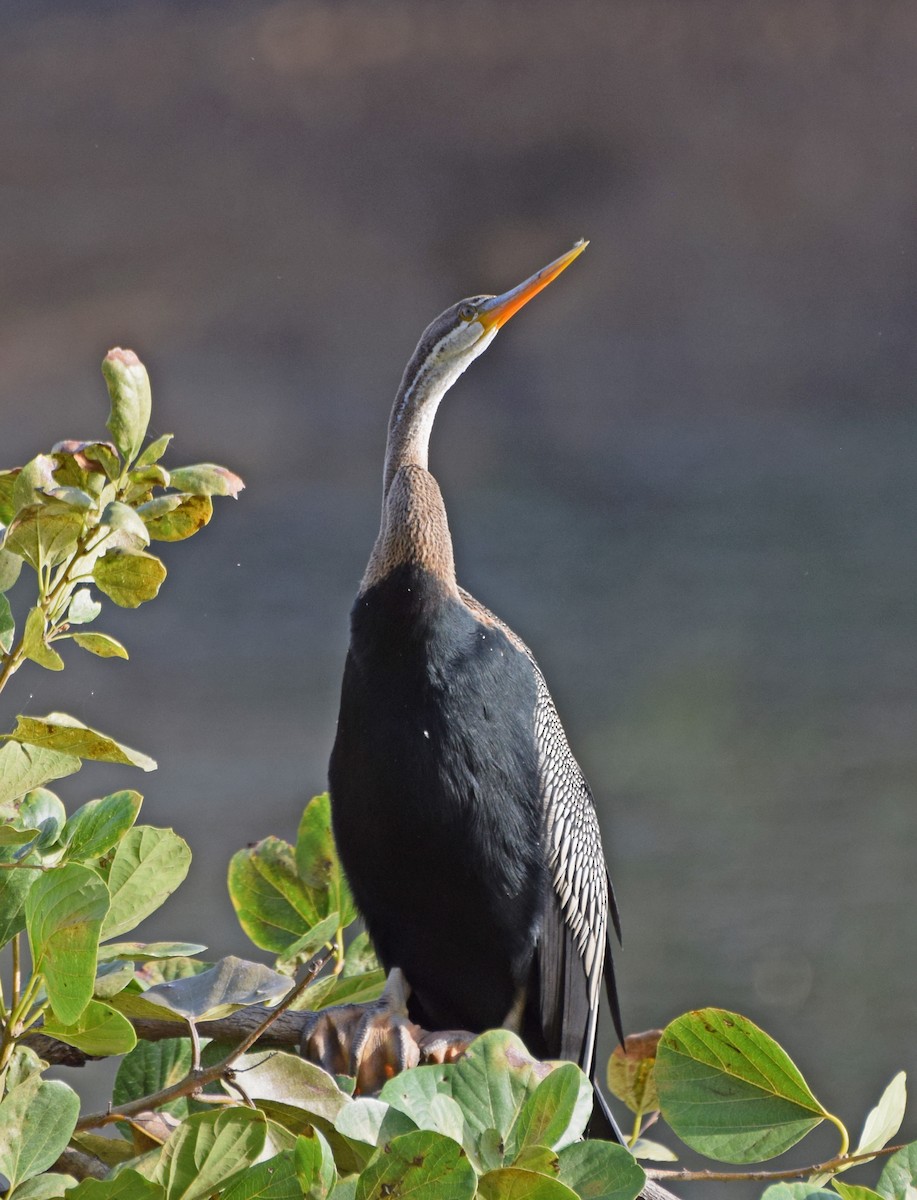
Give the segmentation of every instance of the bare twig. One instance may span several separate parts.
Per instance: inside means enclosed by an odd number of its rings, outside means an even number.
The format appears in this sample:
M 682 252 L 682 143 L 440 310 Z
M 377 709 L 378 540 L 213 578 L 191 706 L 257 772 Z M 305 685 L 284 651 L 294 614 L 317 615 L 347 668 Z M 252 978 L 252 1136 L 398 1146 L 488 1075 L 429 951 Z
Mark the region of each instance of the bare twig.
M 904 1148 L 904 1145 L 893 1145 L 862 1153 L 837 1156 L 823 1162 L 802 1167 L 779 1170 L 733 1171 L 647 1169 L 647 1177 L 657 1180 L 662 1179 L 672 1182 L 724 1182 L 747 1181 L 774 1181 L 798 1179 L 825 1173 L 834 1173 L 843 1168 L 878 1157 L 891 1155 Z

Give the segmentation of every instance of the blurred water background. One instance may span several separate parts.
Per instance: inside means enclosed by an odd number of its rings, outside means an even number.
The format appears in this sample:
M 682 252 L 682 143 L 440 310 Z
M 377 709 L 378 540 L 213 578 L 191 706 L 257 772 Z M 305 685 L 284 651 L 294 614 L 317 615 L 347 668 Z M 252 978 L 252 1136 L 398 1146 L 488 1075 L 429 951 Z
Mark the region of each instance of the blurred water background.
M 231 914 L 223 880 L 231 853 L 270 832 L 292 838 L 303 800 L 324 787 L 351 601 L 376 530 L 386 417 L 402 368 L 426 322 L 462 294 L 506 289 L 586 235 L 590 250 L 509 327 L 448 398 L 437 423 L 431 461 L 448 501 L 462 580 L 535 648 L 596 794 L 626 930 L 619 968 L 626 1027 L 643 1030 L 704 1003 L 739 1009 L 784 1041 L 826 1104 L 856 1125 L 895 1069 L 914 1065 L 917 1011 L 914 941 L 917 745 L 915 322 L 917 318 L 917 9 L 907 2 L 672 0 L 452 0 L 89 3 L 7 0 L 0 15 L 0 446 L 3 466 L 19 464 L 60 438 L 99 436 L 108 408 L 97 363 L 113 343 L 137 349 L 154 379 L 154 433 L 177 433 L 167 466 L 209 458 L 239 471 L 249 486 L 194 543 L 163 548 L 171 574 L 161 598 L 139 613 L 110 610 L 100 626 L 128 643 L 130 664 L 70 656 L 63 677 L 26 668 L 3 697 L 3 728 L 17 711 L 68 710 L 160 760 L 155 776 L 89 766 L 60 790 L 74 802 L 126 785 L 146 792 L 145 820 L 179 829 L 196 855 L 189 881 L 141 934 L 207 941 L 213 954 L 252 953 Z

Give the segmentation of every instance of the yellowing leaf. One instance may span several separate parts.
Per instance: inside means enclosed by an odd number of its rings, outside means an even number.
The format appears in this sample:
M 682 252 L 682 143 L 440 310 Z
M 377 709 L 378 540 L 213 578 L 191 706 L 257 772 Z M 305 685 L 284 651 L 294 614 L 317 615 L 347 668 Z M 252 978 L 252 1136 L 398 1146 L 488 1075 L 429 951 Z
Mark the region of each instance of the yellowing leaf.
M 63 661 L 58 653 L 48 645 L 45 639 L 45 618 L 40 608 L 34 606 L 28 613 L 23 633 L 23 652 L 26 658 L 49 670 L 61 670 L 65 667 Z
M 129 656 L 127 651 L 121 643 L 109 635 L 99 632 L 89 632 L 72 634 L 72 639 L 82 648 L 99 657 L 108 658 L 114 657 L 127 660 Z
M 145 771 L 156 770 L 156 763 L 153 759 L 114 740 L 65 713 L 52 713 L 43 719 L 18 715 L 16 728 L 8 737 L 13 741 L 92 760 L 120 763 L 139 767 Z
M 150 554 L 130 552 L 119 548 L 108 550 L 93 566 L 93 579 L 100 590 L 121 607 L 134 608 L 156 596 L 166 576 L 166 569 L 162 561 Z

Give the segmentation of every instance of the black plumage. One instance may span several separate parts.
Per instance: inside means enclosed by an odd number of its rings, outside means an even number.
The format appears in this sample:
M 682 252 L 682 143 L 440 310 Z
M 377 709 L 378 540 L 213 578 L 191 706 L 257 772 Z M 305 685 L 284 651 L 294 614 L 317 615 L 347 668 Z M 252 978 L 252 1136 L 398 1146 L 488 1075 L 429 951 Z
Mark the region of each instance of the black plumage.
M 618 924 L 592 796 L 572 753 L 540 670 L 526 645 L 494 615 L 457 586 L 446 511 L 437 483 L 427 468 L 427 447 L 435 413 L 442 396 L 511 315 L 575 258 L 583 244 L 502 297 L 476 297 L 447 309 L 425 332 L 405 372 L 392 412 L 386 457 L 382 524 L 354 609 L 330 777 L 336 839 L 360 909 L 384 965 L 401 969 L 411 989 L 410 1015 L 426 1027 L 480 1030 L 506 1023 L 515 1024 L 533 1051 L 547 1057 L 566 1057 L 592 1071 L 603 975 L 618 1035 L 622 1036 L 611 966 L 607 923 Z
M 540 920 L 549 887 L 534 738 L 535 684 L 529 665 L 499 629 L 483 627 L 461 601 L 445 591 L 436 577 L 412 564 L 403 564 L 359 597 L 355 605 L 331 775 L 339 849 L 382 962 L 401 967 L 410 984 L 416 1016 L 429 1029 L 484 1029 L 502 1024 L 527 980 L 532 956 L 531 932 Z

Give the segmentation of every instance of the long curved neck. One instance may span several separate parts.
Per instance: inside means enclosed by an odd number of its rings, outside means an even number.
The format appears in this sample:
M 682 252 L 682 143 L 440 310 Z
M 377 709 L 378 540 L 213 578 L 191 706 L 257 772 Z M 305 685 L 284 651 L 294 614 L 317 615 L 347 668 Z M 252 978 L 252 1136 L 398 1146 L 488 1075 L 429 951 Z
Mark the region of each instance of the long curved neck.
M 416 465 L 427 471 L 429 443 L 434 420 L 440 404 L 445 394 L 468 364 L 451 360 L 428 358 L 416 365 L 413 359 L 406 369 L 391 411 L 386 448 L 383 485 L 383 507 L 392 482 L 399 469 L 407 465 Z
M 408 561 L 433 573 L 450 591 L 457 591 L 452 543 L 445 507 L 438 484 L 428 470 L 429 441 L 436 413 L 443 396 L 467 364 L 427 359 L 415 371 L 413 361 L 406 371 L 393 406 L 389 426 L 385 460 L 381 525 L 361 586 L 361 593 L 386 577 L 396 567 Z

